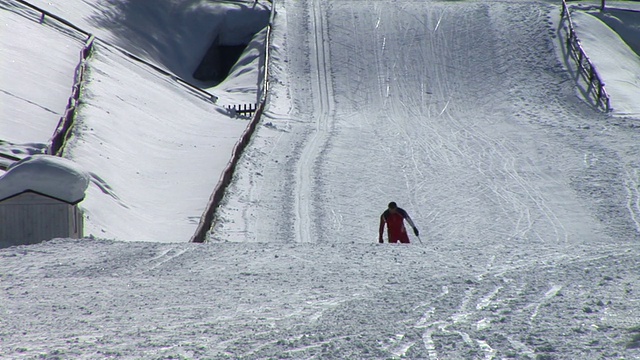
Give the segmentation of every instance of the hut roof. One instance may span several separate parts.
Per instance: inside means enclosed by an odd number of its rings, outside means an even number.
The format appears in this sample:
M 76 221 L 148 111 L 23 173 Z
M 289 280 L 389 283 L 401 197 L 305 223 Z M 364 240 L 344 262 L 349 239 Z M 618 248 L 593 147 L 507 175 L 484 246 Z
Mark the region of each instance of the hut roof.
M 47 155 L 34 155 L 26 158 L 10 166 L 7 172 L 0 179 L 0 201 L 6 200 L 22 193 L 30 191 L 72 204 L 80 202 L 84 198 L 90 179 L 89 175 L 73 162 L 63 158 Z

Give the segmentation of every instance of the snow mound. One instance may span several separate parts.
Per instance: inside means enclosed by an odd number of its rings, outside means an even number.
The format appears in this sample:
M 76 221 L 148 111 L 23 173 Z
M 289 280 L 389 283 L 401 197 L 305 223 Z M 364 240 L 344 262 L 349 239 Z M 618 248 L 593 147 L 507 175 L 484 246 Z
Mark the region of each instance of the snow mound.
M 267 26 L 271 10 L 266 5 L 255 2 L 246 3 L 236 2 L 214 2 L 202 0 L 170 1 L 138 1 L 106 0 L 95 8 L 96 13 L 89 19 L 78 20 L 79 25 L 89 20 L 88 28 L 100 38 L 118 45 L 131 52 L 163 67 L 183 79 L 200 87 L 211 87 L 212 83 L 194 78 L 193 74 L 216 38 L 220 45 L 235 45 L 248 44 L 255 34 Z M 71 9 L 78 1 L 68 2 Z M 61 8 L 61 13 L 67 14 L 69 10 Z
M 572 15 L 578 36 L 586 52 L 600 75 L 611 98 L 611 103 L 614 115 L 640 116 L 640 104 L 637 100 L 640 96 L 640 59 L 631 47 L 623 39 L 620 33 L 627 34 L 632 32 L 633 24 L 625 27 L 621 24 L 617 24 L 618 33 L 606 23 L 612 21 L 603 15 L 596 15 L 592 13 L 575 12 Z M 625 35 L 626 39 L 634 36 Z
M 78 203 L 83 199 L 91 177 L 76 164 L 70 160 L 50 155 L 33 155 L 13 164 L 0 179 L 0 200 L 31 190 L 72 204 Z

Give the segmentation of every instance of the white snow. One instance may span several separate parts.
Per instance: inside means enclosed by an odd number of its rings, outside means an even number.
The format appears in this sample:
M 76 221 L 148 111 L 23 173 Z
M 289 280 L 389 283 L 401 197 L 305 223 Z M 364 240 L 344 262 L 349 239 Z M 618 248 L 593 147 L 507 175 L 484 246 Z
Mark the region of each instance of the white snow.
M 89 1 L 62 1 L 32 0 L 30 3 L 54 14 L 64 14 L 64 18 L 106 42 L 117 45 L 170 71 L 184 80 L 207 88 L 206 84 L 200 84 L 191 76 L 211 44 L 218 36 L 221 44 L 234 45 L 249 42 L 253 35 L 265 27 L 269 17 L 269 3 L 265 1 L 224 1 L 188 0 L 142 1 L 130 2 L 119 0 Z M 256 82 L 245 79 L 249 84 Z
M 10 11 L 1 11 L 0 18 L 2 26 L 2 36 L 0 36 L 0 47 L 2 51 L 2 65 L 0 69 L 0 140 L 16 143 L 45 142 L 51 137 L 68 101 L 71 87 L 74 81 L 74 72 L 79 60 L 79 53 L 83 42 L 80 37 L 69 36 L 54 28 L 44 27 L 37 23 L 37 19 L 26 20 L 24 16 L 33 18 L 34 14 L 21 14 Z
M 604 114 L 582 98 L 558 28 L 560 9 L 557 1 L 360 1 L 288 0 L 276 2 L 268 109 L 239 166 L 206 245 L 186 243 L 197 219 L 247 120 L 228 118 L 221 106 L 258 96 L 256 62 L 244 62 L 225 83 L 207 90 L 221 98 L 217 105 L 100 42 L 92 55 L 77 126 L 65 155 L 91 174 L 92 183 L 83 202 L 90 239 L 63 239 L 0 250 L 0 358 L 248 359 L 292 358 L 407 359 L 640 359 L 640 263 L 640 131 L 636 100 L 637 82 L 616 80 L 633 75 L 638 58 L 628 47 L 605 26 L 593 23 L 596 3 L 572 4 L 579 36 L 612 95 L 613 114 Z M 120 1 L 94 1 L 35 2 L 121 47 L 127 41 L 102 20 Z M 376 243 L 378 219 L 386 204 L 393 200 L 408 211 L 421 230 L 422 240 L 403 247 Z M 162 3 L 158 12 L 148 11 L 154 34 L 166 35 L 186 12 L 164 17 L 160 9 L 176 10 L 180 1 L 139 1 L 140 6 Z M 22 157 L 38 146 L 0 142 L 0 151 Z M 153 48 L 138 44 L 146 57 L 167 69 L 171 62 L 153 56 Z M 9 17 L 8 2 L 0 1 L 2 21 Z M 205 7 L 206 2 L 192 0 L 182 4 Z M 34 29 L 34 38 L 46 30 Z
M 89 184 L 89 174 L 72 161 L 59 157 L 47 155 L 33 155 L 13 164 L 4 175 L 0 176 L 0 199 L 5 199 L 11 196 L 30 190 L 73 204 L 81 201 L 85 196 L 85 191 Z
M 586 52 L 603 78 L 607 91 L 613 100 L 612 107 L 615 114 L 621 115 L 640 116 L 640 66 L 640 57 L 624 41 L 621 36 L 596 17 L 599 13 L 592 14 L 580 12 L 575 12 L 572 17 L 576 23 L 576 30 Z M 625 37 L 631 39 L 637 38 L 640 31 L 633 35 L 629 34 Z

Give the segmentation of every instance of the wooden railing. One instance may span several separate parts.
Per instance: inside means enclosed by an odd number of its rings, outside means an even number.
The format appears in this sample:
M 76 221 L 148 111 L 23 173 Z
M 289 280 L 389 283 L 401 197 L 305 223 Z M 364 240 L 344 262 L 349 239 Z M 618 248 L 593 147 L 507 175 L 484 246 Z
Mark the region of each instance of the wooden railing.
M 230 105 L 226 106 L 226 108 L 231 115 L 238 115 L 251 116 L 256 112 L 258 105 L 259 104 L 248 104 L 244 103 L 246 104 L 236 105 Z
M 48 11 L 34 5 L 33 5 L 26 1 L 22 0 L 14 0 L 14 1 L 40 13 L 41 15 L 40 19 L 40 23 L 44 22 L 45 18 L 49 17 L 83 34 L 88 37 L 90 34 L 84 30 L 80 28 L 68 21 Z
M 611 111 L 610 98 L 606 91 L 604 82 L 601 79 L 591 61 L 584 50 L 577 36 L 566 0 L 562 0 L 562 6 L 561 19 L 567 18 L 568 26 L 567 48 L 577 65 L 579 74 L 589 83 L 588 92 L 593 95 L 597 106 L 607 111 Z

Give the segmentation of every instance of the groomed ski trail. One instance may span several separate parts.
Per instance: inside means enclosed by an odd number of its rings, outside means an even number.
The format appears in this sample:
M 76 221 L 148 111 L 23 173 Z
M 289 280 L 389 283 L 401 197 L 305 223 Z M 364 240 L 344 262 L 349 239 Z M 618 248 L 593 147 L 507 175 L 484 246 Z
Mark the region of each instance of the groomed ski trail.
M 312 88 L 315 123 L 315 127 L 306 146 L 303 148 L 296 171 L 295 204 L 296 215 L 295 222 L 295 234 L 298 242 L 314 242 L 311 216 L 314 182 L 314 164 L 327 137 L 332 124 L 333 98 L 332 86 L 330 77 L 328 36 L 326 32 L 325 16 L 323 16 L 320 0 L 313 0 L 310 7 L 311 23 L 310 48 L 312 52 L 310 57 L 312 77 Z

